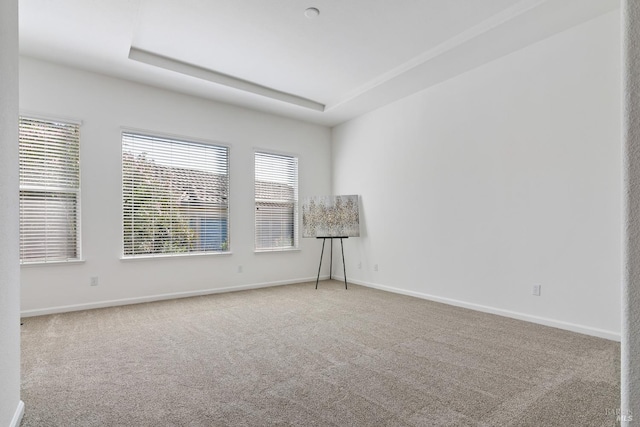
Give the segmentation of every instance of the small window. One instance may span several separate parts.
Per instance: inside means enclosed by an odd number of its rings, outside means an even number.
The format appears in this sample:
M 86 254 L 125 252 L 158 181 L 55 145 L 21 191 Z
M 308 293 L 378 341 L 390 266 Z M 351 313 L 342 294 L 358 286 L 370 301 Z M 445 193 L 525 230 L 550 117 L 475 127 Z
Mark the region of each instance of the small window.
M 229 233 L 228 229 L 229 157 L 228 148 L 216 145 L 124 132 L 122 137 L 123 199 L 123 252 L 125 257 L 229 252 Z
M 80 187 L 79 124 L 22 117 L 19 120 L 20 211 L 20 255 L 21 263 L 38 263 L 80 260 L 79 213 Z
M 255 152 L 255 246 L 257 251 L 274 251 L 298 248 L 298 161 L 297 157 L 260 152 Z

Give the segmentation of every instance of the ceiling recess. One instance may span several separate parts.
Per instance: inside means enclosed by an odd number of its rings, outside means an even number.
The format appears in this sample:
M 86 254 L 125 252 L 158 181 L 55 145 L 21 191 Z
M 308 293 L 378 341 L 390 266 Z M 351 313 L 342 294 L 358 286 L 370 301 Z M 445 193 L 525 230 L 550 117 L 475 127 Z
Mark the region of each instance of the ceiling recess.
M 325 110 L 325 105 L 315 101 L 304 98 L 245 80 L 226 74 L 194 65 L 172 58 L 136 48 L 132 46 L 128 54 L 129 59 L 167 70 L 241 90 L 291 104 L 322 112 Z

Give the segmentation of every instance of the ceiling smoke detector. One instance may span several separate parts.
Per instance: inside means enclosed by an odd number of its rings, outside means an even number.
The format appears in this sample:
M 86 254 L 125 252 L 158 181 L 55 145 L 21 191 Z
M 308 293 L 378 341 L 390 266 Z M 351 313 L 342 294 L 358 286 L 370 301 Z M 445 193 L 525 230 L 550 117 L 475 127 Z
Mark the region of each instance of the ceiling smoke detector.
M 304 14 L 307 18 L 312 19 L 316 18 L 320 13 L 319 9 L 318 9 L 314 7 L 308 7 L 304 12 Z

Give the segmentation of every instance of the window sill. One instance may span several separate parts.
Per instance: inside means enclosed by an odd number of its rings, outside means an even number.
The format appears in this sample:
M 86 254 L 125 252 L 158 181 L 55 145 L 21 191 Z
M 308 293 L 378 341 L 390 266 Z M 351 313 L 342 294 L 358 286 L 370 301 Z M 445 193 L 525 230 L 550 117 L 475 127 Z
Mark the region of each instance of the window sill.
M 33 267 L 54 266 L 58 266 L 75 265 L 84 264 L 86 259 L 77 259 L 79 260 L 59 261 L 39 261 L 20 263 L 20 267 Z
M 275 253 L 279 253 L 286 252 L 284 253 L 295 252 L 301 252 L 301 248 L 286 248 L 284 249 L 258 249 L 254 250 L 255 255 L 256 254 Z
M 177 258 L 187 258 L 217 256 L 229 256 L 233 254 L 230 250 L 225 252 L 211 252 L 203 253 L 181 254 L 168 254 L 146 255 L 122 256 L 121 255 L 120 260 L 126 262 L 140 260 L 166 259 Z

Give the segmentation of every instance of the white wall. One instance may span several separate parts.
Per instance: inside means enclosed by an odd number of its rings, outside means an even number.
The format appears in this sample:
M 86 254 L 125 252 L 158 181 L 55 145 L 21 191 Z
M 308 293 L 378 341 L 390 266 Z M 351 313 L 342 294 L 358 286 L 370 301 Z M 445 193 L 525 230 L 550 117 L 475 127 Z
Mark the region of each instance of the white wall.
M 299 196 L 330 193 L 330 132 L 328 128 L 230 106 L 22 57 L 20 75 L 20 113 L 82 120 L 81 133 L 81 180 L 83 264 L 22 267 L 22 309 L 24 314 L 38 314 L 51 311 L 97 306 L 108 301 L 146 298 L 160 295 L 199 292 L 315 278 L 320 247 L 315 240 L 301 239 L 301 251 L 285 253 L 254 253 L 253 178 L 253 149 L 260 148 L 299 155 Z M 132 260 L 121 260 L 121 130 L 123 126 L 147 131 L 219 142 L 230 145 L 230 234 L 232 255 L 221 255 Z M 90 287 L 90 276 L 99 276 L 99 286 Z M 241 264 L 243 272 L 237 273 Z
M 20 400 L 20 328 L 19 323 L 20 277 L 18 245 L 18 199 L 16 189 L 18 185 L 18 152 L 17 148 L 18 88 L 18 0 L 0 1 L 0 241 L 2 245 L 0 252 L 0 426 L 18 426 L 25 406 Z
M 619 340 L 621 264 L 620 24 L 617 10 L 450 80 L 334 128 L 333 133 L 333 189 L 335 194 L 361 194 L 363 237 L 346 242 L 347 275 L 353 281 L 576 330 Z M 532 284 L 542 284 L 542 296 L 531 296 Z
M 640 412 L 640 360 L 637 356 L 640 352 L 640 128 L 638 124 L 640 120 L 640 3 L 634 0 L 622 0 L 621 5 L 623 84 L 623 103 L 622 122 L 624 194 L 623 204 L 624 216 L 624 237 L 623 241 L 624 257 L 622 296 L 621 385 L 621 426 L 630 426 L 637 423 Z

